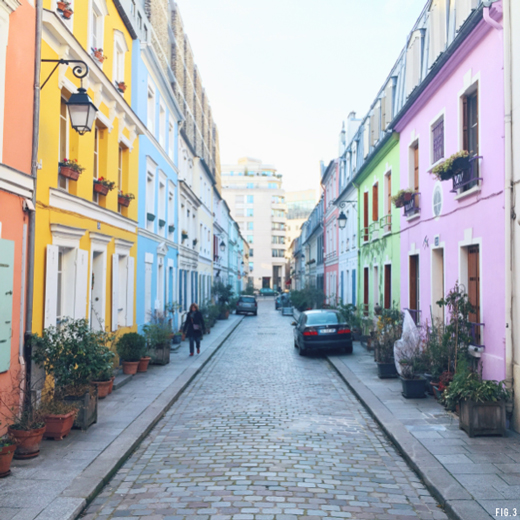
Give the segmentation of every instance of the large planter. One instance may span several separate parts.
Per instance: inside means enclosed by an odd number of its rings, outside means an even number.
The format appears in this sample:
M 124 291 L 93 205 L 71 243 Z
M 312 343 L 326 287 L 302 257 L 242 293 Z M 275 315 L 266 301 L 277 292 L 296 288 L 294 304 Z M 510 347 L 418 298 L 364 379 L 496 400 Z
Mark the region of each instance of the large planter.
M 73 424 L 73 428 L 80 429 L 84 431 L 87 430 L 90 425 L 97 422 L 97 406 L 98 402 L 97 393 L 97 389 L 94 385 L 92 395 L 90 391 L 85 392 L 82 396 L 66 396 L 64 400 L 76 407 L 78 411 Z
M 109 394 L 111 394 L 113 390 L 114 380 L 115 380 L 115 376 L 112 376 L 110 382 L 109 390 Z
M 67 178 L 71 180 L 77 181 L 80 175 L 80 172 L 76 171 L 71 168 L 67 166 L 60 166 L 59 171 L 60 175 Z
M 422 376 L 420 376 L 416 379 L 405 379 L 400 377 L 402 385 L 402 393 L 403 397 L 410 399 L 425 398 L 426 384 L 426 379 Z
M 112 383 L 111 379 L 107 381 L 92 381 L 92 385 L 93 384 L 97 387 L 98 395 L 98 399 L 103 399 L 108 395 L 109 395 Z
M 228 310 L 221 312 L 218 317 L 219 320 L 227 320 L 229 317 L 230 311 Z
M 122 361 L 123 373 L 123 374 L 128 375 L 134 375 L 136 374 L 138 369 L 139 361 L 134 362 L 128 361 Z
M 377 362 L 378 376 L 381 379 L 392 378 L 396 378 L 398 375 L 394 360 L 389 363 Z
M 150 355 L 145 357 L 141 358 L 138 365 L 137 372 L 146 372 L 151 359 Z
M 108 194 L 109 190 L 108 186 L 105 185 L 99 182 L 94 182 L 94 191 L 100 194 L 105 196 Z
M 48 415 L 45 419 L 46 428 L 45 429 L 44 437 L 48 439 L 61 440 L 69 434 L 73 426 L 76 412 L 72 411 L 67 414 L 59 415 Z
M 151 365 L 165 365 L 170 363 L 170 355 L 171 351 L 169 342 L 160 346 L 156 346 L 152 349 L 151 354 Z
M 469 437 L 498 435 L 505 436 L 506 420 L 505 401 L 491 402 L 485 402 L 483 403 L 471 401 L 460 401 L 459 428 L 465 431 Z
M 4 478 L 11 474 L 10 466 L 16 449 L 16 445 L 12 444 L 14 445 L 6 446 L 0 449 L 0 478 Z
M 182 335 L 180 334 L 173 334 L 172 337 L 172 343 L 175 344 L 181 344 L 182 340 Z
M 22 430 L 16 430 L 9 427 L 8 432 L 16 441 L 17 445 L 14 457 L 16 459 L 26 459 L 33 458 L 39 455 L 40 451 L 40 445 L 45 431 L 45 427 L 26 431 Z

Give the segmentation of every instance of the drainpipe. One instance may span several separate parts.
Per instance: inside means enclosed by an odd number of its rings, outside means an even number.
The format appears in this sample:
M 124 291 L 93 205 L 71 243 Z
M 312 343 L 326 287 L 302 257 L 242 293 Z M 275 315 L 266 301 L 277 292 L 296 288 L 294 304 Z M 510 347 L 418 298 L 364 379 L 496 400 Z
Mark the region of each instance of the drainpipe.
M 483 17 L 486 23 L 492 27 L 499 31 L 503 31 L 503 25 L 498 22 L 491 17 L 490 12 L 491 7 L 493 3 L 498 2 L 496 8 L 501 12 L 503 8 L 502 0 L 485 0 L 484 2 Z
M 36 0 L 35 5 L 35 46 L 33 116 L 32 150 L 31 161 L 31 175 L 33 179 L 33 195 L 32 200 L 35 209 L 36 207 L 36 191 L 38 164 L 39 125 L 40 113 L 40 84 L 41 62 L 42 22 L 43 11 L 42 0 Z M 26 389 L 31 390 L 32 348 L 32 326 L 33 314 L 34 280 L 35 222 L 35 211 L 29 212 L 29 230 L 27 286 L 24 349 L 24 354 L 26 370 Z
M 513 166 L 513 132 L 512 109 L 512 53 L 511 0 L 504 0 L 504 72 L 505 94 L 505 198 L 505 278 L 506 296 L 505 300 L 506 306 L 506 343 L 505 347 L 506 365 L 506 384 L 509 390 L 513 388 L 514 342 L 514 293 L 513 283 L 516 283 L 513 276 L 514 262 L 515 232 L 514 195 L 515 173 Z M 507 403 L 507 411 L 512 413 L 514 401 Z M 516 423 L 520 422 L 516 417 Z

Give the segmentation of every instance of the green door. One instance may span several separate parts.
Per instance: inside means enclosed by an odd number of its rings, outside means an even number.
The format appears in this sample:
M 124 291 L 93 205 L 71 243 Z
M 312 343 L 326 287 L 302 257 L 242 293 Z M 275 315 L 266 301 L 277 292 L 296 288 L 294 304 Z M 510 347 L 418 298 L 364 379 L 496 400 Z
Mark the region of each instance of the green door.
M 14 241 L 0 239 L 0 372 L 6 372 L 10 367 L 12 327 L 13 299 L 13 281 L 14 259 Z

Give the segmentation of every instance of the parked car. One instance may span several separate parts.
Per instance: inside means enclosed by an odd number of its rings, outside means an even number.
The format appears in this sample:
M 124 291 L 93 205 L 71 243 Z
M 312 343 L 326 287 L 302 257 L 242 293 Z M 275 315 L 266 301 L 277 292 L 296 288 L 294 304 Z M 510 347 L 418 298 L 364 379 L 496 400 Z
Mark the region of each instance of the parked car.
M 236 309 L 236 314 L 246 314 L 250 313 L 257 316 L 258 306 L 255 296 L 240 296 L 237 302 Z
M 303 312 L 300 316 L 297 322 L 293 322 L 294 330 L 294 345 L 302 356 L 311 351 L 334 350 L 341 350 L 346 353 L 352 353 L 353 349 L 353 341 L 350 326 L 343 321 L 342 317 L 337 311 L 331 310 L 312 310 Z
M 268 296 L 273 296 L 277 294 L 277 292 L 270 288 L 261 288 L 259 292 L 261 294 L 259 295 Z

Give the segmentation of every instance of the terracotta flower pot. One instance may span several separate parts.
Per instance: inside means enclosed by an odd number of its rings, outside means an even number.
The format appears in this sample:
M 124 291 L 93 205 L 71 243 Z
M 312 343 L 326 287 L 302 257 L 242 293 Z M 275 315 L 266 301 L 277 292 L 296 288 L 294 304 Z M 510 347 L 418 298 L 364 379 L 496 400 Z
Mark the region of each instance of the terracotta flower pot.
M 411 193 L 405 193 L 403 196 L 405 202 L 408 202 L 412 200 L 413 194 Z
M 95 50 L 94 55 L 96 59 L 97 60 L 102 63 L 105 59 L 105 57 L 101 51 L 96 51 Z
M 109 190 L 108 186 L 106 186 L 98 182 L 94 182 L 94 191 L 101 194 L 106 196 L 108 194 Z
M 17 446 L 14 457 L 17 459 L 24 459 L 33 458 L 39 455 L 40 451 L 40 445 L 45 431 L 45 427 L 40 428 L 27 431 L 19 430 L 15 430 L 11 428 L 8 429 L 9 434 L 15 438 L 17 442 Z
M 66 9 L 64 10 L 63 11 L 63 15 L 66 19 L 70 19 L 73 13 L 71 10 Z
M 122 196 L 118 196 L 118 202 L 121 206 L 128 207 L 130 203 L 130 199 L 127 198 Z
M 61 11 L 64 11 L 66 9 L 66 5 L 65 2 L 61 1 L 58 1 L 57 4 L 57 9 Z
M 98 392 L 98 399 L 102 399 L 106 397 L 110 392 L 110 388 L 112 383 L 111 379 L 107 381 L 92 381 L 93 384 L 97 386 Z
M 46 426 L 44 436 L 45 438 L 57 440 L 61 440 L 69 434 L 72 428 L 76 413 L 77 412 L 73 411 L 67 414 L 55 415 L 54 414 L 46 416 L 45 421 Z
M 110 379 L 109 394 L 111 394 L 113 390 L 113 388 L 115 378 L 115 376 L 112 376 L 111 381 Z
M 150 355 L 145 357 L 141 358 L 141 359 L 139 362 L 137 372 L 146 372 L 151 359 Z
M 11 474 L 10 466 L 16 449 L 16 445 L 12 444 L 14 445 L 4 447 L 0 449 L 0 478 L 4 478 Z
M 123 374 L 131 375 L 135 375 L 137 372 L 138 367 L 140 362 L 138 361 L 134 362 L 124 361 L 122 362 L 123 368 Z
M 117 87 L 120 92 L 124 93 L 126 91 L 127 85 L 122 82 L 118 83 L 117 82 Z
M 75 181 L 78 180 L 80 173 L 67 166 L 60 166 L 60 174 L 64 177 L 68 178 Z

